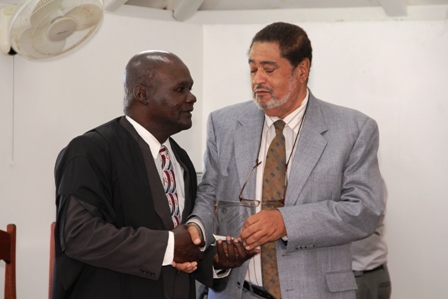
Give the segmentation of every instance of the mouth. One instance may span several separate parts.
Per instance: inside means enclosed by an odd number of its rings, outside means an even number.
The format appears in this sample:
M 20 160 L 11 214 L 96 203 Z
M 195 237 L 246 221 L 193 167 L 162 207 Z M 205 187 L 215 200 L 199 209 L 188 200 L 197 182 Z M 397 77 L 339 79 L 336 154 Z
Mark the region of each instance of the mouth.
M 255 87 L 253 90 L 254 97 L 261 97 L 268 94 L 271 94 L 272 92 L 273 91 L 268 88 L 260 85 L 256 86 Z
M 191 116 L 192 116 L 192 111 L 195 109 L 191 108 L 193 109 L 190 109 L 182 111 L 182 113 L 187 114 Z
M 259 99 L 264 97 L 268 95 L 271 95 L 271 92 L 267 90 L 255 90 L 254 93 L 254 98 Z
M 268 94 L 271 92 L 267 90 L 256 90 L 254 93 L 258 95 L 259 94 Z

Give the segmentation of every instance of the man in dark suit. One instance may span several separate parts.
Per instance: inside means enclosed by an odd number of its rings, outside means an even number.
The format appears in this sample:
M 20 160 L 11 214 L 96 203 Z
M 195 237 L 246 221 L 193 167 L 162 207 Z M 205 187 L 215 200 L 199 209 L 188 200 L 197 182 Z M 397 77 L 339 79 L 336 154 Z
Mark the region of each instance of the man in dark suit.
M 201 278 L 204 285 L 213 282 L 212 265 L 214 253 L 210 251 L 202 252 L 192 240 L 185 222 L 194 205 L 197 185 L 195 169 L 187 154 L 170 136 L 191 127 L 193 106 L 197 99 L 191 92 L 193 81 L 186 65 L 174 54 L 161 51 L 149 51 L 136 54 L 126 66 L 124 84 L 125 91 L 124 104 L 125 115 L 100 126 L 72 140 L 58 156 L 55 169 L 57 217 L 55 233 L 56 254 L 53 298 L 71 298 L 88 299 L 195 298 L 194 278 Z M 240 250 L 239 256 L 244 256 L 244 248 L 239 243 L 232 250 Z M 221 264 L 216 268 L 223 268 L 226 262 L 221 256 Z

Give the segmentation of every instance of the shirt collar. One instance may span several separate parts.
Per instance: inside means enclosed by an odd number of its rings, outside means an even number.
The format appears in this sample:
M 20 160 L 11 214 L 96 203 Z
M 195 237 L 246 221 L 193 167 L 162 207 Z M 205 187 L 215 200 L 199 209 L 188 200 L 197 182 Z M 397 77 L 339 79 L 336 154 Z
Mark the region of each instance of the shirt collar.
M 300 106 L 291 113 L 286 116 L 283 120 L 286 124 L 286 126 L 290 127 L 296 134 L 305 111 L 305 108 L 309 99 L 309 92 L 307 88 L 307 93 Z M 274 122 L 280 119 L 279 117 L 273 116 L 269 116 L 265 115 L 265 122 L 268 128 L 272 126 Z
M 149 147 L 154 160 L 158 157 L 161 146 L 160 142 L 147 130 L 142 126 L 130 117 L 127 114 L 125 117 L 131 124 L 137 132 L 140 137 L 147 143 Z M 169 140 L 168 138 L 167 141 L 163 144 L 167 147 L 169 152 L 172 152 Z

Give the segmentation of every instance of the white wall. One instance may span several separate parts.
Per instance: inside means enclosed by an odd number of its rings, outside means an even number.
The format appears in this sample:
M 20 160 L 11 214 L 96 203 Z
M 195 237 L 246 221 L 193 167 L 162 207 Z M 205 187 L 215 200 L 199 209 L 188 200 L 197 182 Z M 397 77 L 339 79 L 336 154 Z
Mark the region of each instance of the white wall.
M 178 54 L 189 67 L 195 82 L 194 91 L 198 98 L 194 111 L 193 128 L 174 137 L 190 152 L 197 169 L 201 170 L 205 136 L 204 126 L 209 112 L 220 107 L 251 99 L 246 53 L 252 36 L 267 23 L 277 20 L 296 22 L 308 32 L 315 50 L 309 88 L 321 99 L 358 109 L 378 120 L 381 134 L 380 163 L 389 191 L 388 215 L 386 221 L 386 238 L 389 244 L 389 263 L 393 284 L 393 299 L 426 298 L 445 298 L 448 290 L 444 277 L 448 265 L 447 198 L 443 188 L 448 184 L 448 159 L 445 153 L 448 146 L 448 104 L 446 99 L 448 92 L 448 24 L 445 18 L 447 6 L 437 10 L 409 9 L 410 17 L 396 20 L 381 17 L 381 11 L 373 10 L 323 11 L 305 10 L 253 12 L 200 13 L 190 21 L 182 23 L 170 21 L 165 13 L 159 20 L 126 17 L 137 13 L 128 9 L 121 15 L 107 14 L 99 32 L 88 44 L 68 56 L 51 61 L 39 62 L 28 61 L 19 56 L 0 56 L 0 229 L 12 222 L 18 225 L 18 298 L 47 298 L 49 226 L 55 217 L 53 169 L 57 153 L 75 136 L 122 113 L 122 91 L 121 84 L 123 68 L 132 55 L 145 49 L 165 49 Z M 3 280 L 3 264 L 0 262 L 0 281 Z M 148 10 L 139 9 L 138 13 L 141 17 Z

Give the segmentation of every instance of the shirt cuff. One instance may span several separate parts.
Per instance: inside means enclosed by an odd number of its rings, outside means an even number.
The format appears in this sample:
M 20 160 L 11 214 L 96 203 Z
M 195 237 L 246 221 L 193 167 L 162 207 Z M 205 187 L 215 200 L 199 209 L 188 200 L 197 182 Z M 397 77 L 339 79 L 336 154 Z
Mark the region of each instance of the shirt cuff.
M 169 235 L 167 246 L 164 257 L 163 261 L 162 266 L 167 266 L 172 265 L 172 264 L 174 257 L 174 233 L 170 231 L 169 232 L 168 231 Z
M 228 276 L 230 274 L 231 270 L 232 269 L 224 269 L 216 270 L 213 266 L 213 278 L 216 279 L 224 278 Z

